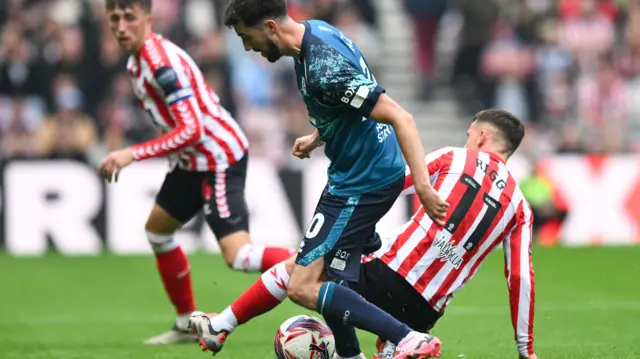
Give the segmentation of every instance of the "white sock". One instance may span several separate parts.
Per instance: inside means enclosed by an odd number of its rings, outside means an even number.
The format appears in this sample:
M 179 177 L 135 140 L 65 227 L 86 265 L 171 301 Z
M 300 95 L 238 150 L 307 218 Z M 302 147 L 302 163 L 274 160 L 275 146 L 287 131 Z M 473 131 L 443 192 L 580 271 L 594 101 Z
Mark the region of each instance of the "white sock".
M 289 279 L 285 263 L 282 262 L 275 265 L 270 269 L 262 274 L 260 280 L 264 286 L 275 299 L 281 302 L 287 298 L 287 290 Z M 211 325 L 214 330 L 224 330 L 230 333 L 239 325 L 238 320 L 230 305 L 221 313 L 217 316 L 211 318 Z
M 275 265 L 268 270 L 262 274 L 261 278 L 262 282 L 268 291 L 277 299 L 283 302 L 287 297 L 287 290 L 289 279 L 289 275 L 287 272 L 286 267 L 284 261 Z
M 263 256 L 265 247 L 251 244 L 246 244 L 239 250 L 234 260 L 232 268 L 235 270 L 249 272 L 259 272 L 261 269 Z
M 148 241 L 151 245 L 153 252 L 157 254 L 169 252 L 176 248 L 180 246 L 180 243 L 176 240 L 172 234 L 157 234 L 147 231 L 146 233 Z
M 212 328 L 217 331 L 223 330 L 231 333 L 238 325 L 238 321 L 230 306 L 223 311 L 223 312 L 216 316 L 211 318 L 210 321 Z

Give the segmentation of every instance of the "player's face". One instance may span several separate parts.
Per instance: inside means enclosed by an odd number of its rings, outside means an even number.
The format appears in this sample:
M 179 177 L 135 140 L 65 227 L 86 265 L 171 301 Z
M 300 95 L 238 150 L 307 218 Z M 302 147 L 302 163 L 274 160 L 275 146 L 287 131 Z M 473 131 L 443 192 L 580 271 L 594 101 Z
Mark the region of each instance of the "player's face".
M 117 42 L 121 49 L 129 53 L 137 53 L 143 45 L 150 30 L 151 26 L 151 16 L 138 4 L 134 4 L 133 6 L 125 8 L 120 8 L 116 7 L 112 9 L 107 9 L 107 19 L 111 33 Z
M 261 53 L 268 61 L 273 63 L 280 59 L 283 55 L 277 42 L 277 24 L 272 20 L 267 20 L 264 24 L 260 24 L 252 27 L 248 27 L 241 23 L 235 25 L 234 28 L 238 36 L 242 39 L 245 50 L 248 51 L 252 50 Z

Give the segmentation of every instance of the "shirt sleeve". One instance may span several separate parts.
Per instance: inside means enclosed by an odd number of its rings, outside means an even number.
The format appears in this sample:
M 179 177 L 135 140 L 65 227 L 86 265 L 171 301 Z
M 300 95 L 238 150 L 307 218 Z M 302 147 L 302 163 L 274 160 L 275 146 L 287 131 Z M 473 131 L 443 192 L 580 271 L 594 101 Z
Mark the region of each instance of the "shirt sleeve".
M 153 74 L 153 84 L 148 84 L 147 90 L 156 101 L 159 113 L 167 122 L 175 124 L 172 130 L 161 137 L 133 146 L 133 152 L 135 160 L 140 160 L 157 157 L 162 157 L 182 150 L 199 142 L 204 134 L 202 123 L 202 114 L 194 94 L 189 78 L 182 67 L 171 62 L 160 41 L 151 40 L 142 48 L 141 57 L 148 65 Z
M 385 90 L 377 84 L 364 59 L 360 59 L 360 68 L 356 67 L 345 57 L 327 45 L 315 45 L 307 57 L 311 59 L 308 65 L 308 83 L 309 89 L 318 103 L 327 107 L 337 107 L 355 111 L 363 117 L 368 117 L 371 113 L 381 95 Z
M 430 178 L 431 185 L 433 186 L 438 175 L 440 169 L 444 166 L 447 159 L 446 155 L 452 153 L 453 149 L 452 147 L 444 147 L 433 151 L 425 156 L 425 160 L 428 170 Z M 415 194 L 415 188 L 412 179 L 411 171 L 407 165 L 405 173 L 405 181 L 403 190 L 400 195 L 408 195 Z
M 511 317 L 518 351 L 520 355 L 526 357 L 534 354 L 533 344 L 534 340 L 533 329 L 535 302 L 535 285 L 534 274 L 531 257 L 533 215 L 529 206 L 524 199 L 520 203 L 516 214 L 517 218 L 516 226 L 505 238 L 503 244 L 505 256 L 505 275 L 508 287 Z

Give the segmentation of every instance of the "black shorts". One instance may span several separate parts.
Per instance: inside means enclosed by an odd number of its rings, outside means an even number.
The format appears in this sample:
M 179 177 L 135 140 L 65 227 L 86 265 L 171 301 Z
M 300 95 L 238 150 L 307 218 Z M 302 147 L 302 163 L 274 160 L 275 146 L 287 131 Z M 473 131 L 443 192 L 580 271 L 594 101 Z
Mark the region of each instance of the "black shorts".
M 414 330 L 425 333 L 429 332 L 443 313 L 435 311 L 428 303 L 426 299 L 417 291 L 400 275 L 391 269 L 379 259 L 375 259 L 362 265 L 362 269 L 360 273 L 360 279 L 358 283 L 349 283 L 348 286 L 366 299 L 398 320 L 406 324 Z
M 156 203 L 170 215 L 183 224 L 187 222 L 203 209 L 208 224 L 218 240 L 232 233 L 249 230 L 249 216 L 244 194 L 247 170 L 248 154 L 246 152 L 242 159 L 223 171 L 208 171 L 204 172 L 186 171 L 176 167 L 173 171 L 167 174 L 160 190 L 156 198 Z
M 305 266 L 324 256 L 325 274 L 334 279 L 339 279 L 356 283 L 359 279 L 361 256 L 366 245 L 372 242 L 376 236 L 375 227 L 380 220 L 392 207 L 404 187 L 404 176 L 388 186 L 373 192 L 361 195 L 348 197 L 336 196 L 329 193 L 326 187 L 317 205 L 314 216 L 306 232 L 296 259 L 297 264 Z

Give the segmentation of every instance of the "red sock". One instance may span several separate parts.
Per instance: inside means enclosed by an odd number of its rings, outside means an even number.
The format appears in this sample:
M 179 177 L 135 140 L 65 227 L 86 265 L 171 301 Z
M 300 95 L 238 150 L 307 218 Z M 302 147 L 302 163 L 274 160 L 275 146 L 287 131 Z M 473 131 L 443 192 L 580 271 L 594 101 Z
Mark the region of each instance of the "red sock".
M 190 275 L 190 265 L 187 257 L 180 246 L 167 252 L 156 254 L 156 263 L 166 291 L 171 301 L 176 309 L 178 315 L 186 314 L 196 309 Z
M 261 277 L 244 292 L 241 296 L 236 299 L 231 306 L 233 313 L 236 317 L 238 323 L 245 323 L 251 319 L 267 312 L 279 305 L 287 296 L 287 289 L 289 277 L 285 267 L 284 262 L 274 265 L 270 270 L 263 273 Z
M 296 253 L 295 249 L 276 247 L 265 247 L 262 258 L 261 267 L 261 272 L 264 272 L 270 268 L 283 261 L 289 258 Z

